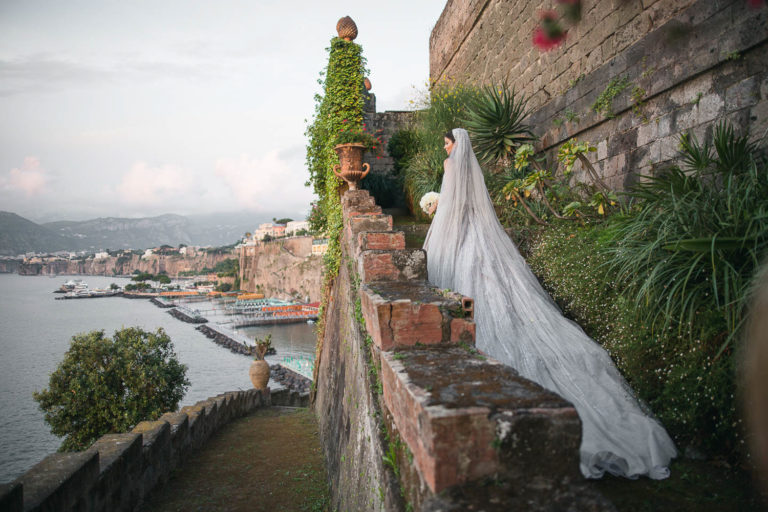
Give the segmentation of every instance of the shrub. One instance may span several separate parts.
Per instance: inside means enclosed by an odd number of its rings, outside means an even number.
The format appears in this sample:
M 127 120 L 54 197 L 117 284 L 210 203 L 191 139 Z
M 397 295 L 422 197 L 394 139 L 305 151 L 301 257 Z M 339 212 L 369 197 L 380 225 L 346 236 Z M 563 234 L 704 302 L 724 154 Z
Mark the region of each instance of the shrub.
M 394 161 L 394 174 L 399 176 L 408 165 L 410 160 L 418 150 L 418 137 L 416 133 L 413 129 L 402 129 L 397 131 L 390 137 L 387 147 L 387 152 Z
M 168 335 L 161 328 L 154 332 L 147 332 L 139 328 L 125 328 L 115 332 L 111 339 L 104 336 L 104 330 L 73 336 L 71 344 L 62 361 L 50 377 L 48 388 L 34 394 L 34 398 L 45 413 L 45 418 L 54 434 L 64 438 L 60 451 L 84 450 L 102 435 L 112 432 L 125 432 L 143 420 L 154 420 L 164 412 L 175 410 L 189 385 L 186 375 L 186 366 L 179 363 Z
M 521 145 L 536 140 L 531 127 L 522 121 L 530 114 L 527 108 L 527 100 L 521 95 L 516 95 L 514 90 L 509 90 L 506 84 L 484 86 L 470 104 L 465 124 L 470 135 L 475 152 L 480 162 L 489 166 L 503 168 L 510 165 L 515 150 Z
M 419 207 L 419 201 L 424 194 L 431 191 L 439 192 L 443 173 L 443 163 L 446 157 L 443 147 L 445 133 L 455 128 L 463 126 L 467 112 L 467 107 L 479 93 L 475 87 L 452 81 L 445 81 L 437 84 L 432 84 L 427 96 L 418 103 L 425 109 L 418 113 L 414 130 L 416 143 L 415 148 L 405 170 L 404 186 L 409 209 L 416 217 L 425 218 Z
M 741 445 L 740 421 L 734 402 L 735 387 L 733 375 L 734 358 L 730 355 L 718 358 L 705 348 L 711 340 L 712 330 L 692 340 L 673 329 L 654 332 L 637 319 L 634 303 L 626 294 L 610 269 L 612 240 L 616 229 L 613 220 L 603 223 L 591 223 L 584 227 L 562 223 L 552 225 L 539 233 L 528 257 L 530 265 L 552 296 L 569 316 L 579 323 L 587 333 L 608 351 L 639 397 L 647 403 L 680 446 L 695 445 L 711 454 L 732 457 Z

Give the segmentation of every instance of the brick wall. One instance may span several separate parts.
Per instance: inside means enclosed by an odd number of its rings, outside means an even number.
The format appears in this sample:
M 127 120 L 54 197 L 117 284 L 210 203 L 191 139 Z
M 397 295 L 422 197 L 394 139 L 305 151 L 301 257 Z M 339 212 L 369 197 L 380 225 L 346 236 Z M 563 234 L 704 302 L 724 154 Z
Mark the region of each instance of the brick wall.
M 550 4 L 528 0 L 449 0 L 430 37 L 430 72 L 433 80 L 454 78 L 483 83 L 506 81 L 529 98 L 535 111 L 529 120 L 541 138 L 539 149 L 546 151 L 551 162 L 559 144 L 572 137 L 592 142 L 599 150 L 588 156 L 608 184 L 617 189 L 626 188 L 638 175 L 651 172 L 652 166 L 670 161 L 675 156 L 679 134 L 690 129 L 701 138 L 710 136 L 713 124 L 726 118 L 742 129 L 748 129 L 756 139 L 768 129 L 768 38 L 766 9 L 752 10 L 744 0 L 583 0 L 583 19 L 571 30 L 563 47 L 543 53 L 532 45 L 531 36 L 537 20 L 536 12 Z M 594 113 L 590 108 L 612 79 L 625 77 L 630 85 L 613 100 L 613 118 Z

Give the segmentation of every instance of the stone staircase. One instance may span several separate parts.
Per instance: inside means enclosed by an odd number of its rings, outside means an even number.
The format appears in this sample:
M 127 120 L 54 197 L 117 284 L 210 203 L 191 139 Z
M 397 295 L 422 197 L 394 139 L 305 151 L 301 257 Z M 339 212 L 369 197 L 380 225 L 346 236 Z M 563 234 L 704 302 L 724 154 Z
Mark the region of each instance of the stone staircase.
M 358 294 L 367 333 L 372 341 L 369 347 L 372 364 L 379 366 L 385 420 L 407 446 L 399 462 L 400 486 L 407 503 L 417 510 L 613 510 L 613 505 L 587 486 L 579 471 L 580 420 L 574 407 L 561 397 L 518 375 L 515 370 L 475 351 L 474 305 L 472 299 L 428 284 L 425 252 L 420 249 L 405 249 L 404 233 L 393 230 L 392 217 L 384 214 L 366 190 L 347 191 L 343 198 L 345 256 L 351 259 L 360 282 Z

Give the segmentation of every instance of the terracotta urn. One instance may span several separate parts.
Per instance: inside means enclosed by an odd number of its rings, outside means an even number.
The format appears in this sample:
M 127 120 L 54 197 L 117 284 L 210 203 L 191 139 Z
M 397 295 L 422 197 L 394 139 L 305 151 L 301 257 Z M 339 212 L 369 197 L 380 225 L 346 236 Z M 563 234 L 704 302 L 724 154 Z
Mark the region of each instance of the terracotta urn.
M 366 91 L 370 91 L 372 89 L 372 85 L 370 79 L 367 77 L 365 77 L 364 80 L 364 86 L 366 90 Z
M 266 389 L 267 387 L 270 375 L 270 370 L 269 365 L 265 360 L 261 359 L 262 360 L 254 360 L 251 365 L 249 371 L 249 375 L 252 383 L 255 389 Z
M 334 148 L 338 155 L 340 160 L 340 165 L 335 165 L 333 169 L 334 174 L 348 183 L 350 190 L 357 190 L 359 181 L 363 179 L 370 171 L 370 164 L 362 162 L 365 145 L 358 143 L 347 143 L 338 145 Z M 338 171 L 340 167 L 341 172 Z

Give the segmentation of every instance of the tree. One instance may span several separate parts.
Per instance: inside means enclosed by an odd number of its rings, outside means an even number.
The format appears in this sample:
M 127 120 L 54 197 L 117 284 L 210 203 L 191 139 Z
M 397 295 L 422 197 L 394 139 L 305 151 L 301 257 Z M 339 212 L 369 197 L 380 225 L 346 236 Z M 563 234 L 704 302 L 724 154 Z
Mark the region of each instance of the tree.
M 71 344 L 62 361 L 50 377 L 48 389 L 34 393 L 34 398 L 45 413 L 45 419 L 54 434 L 64 439 L 59 451 L 84 450 L 105 433 L 127 431 L 143 420 L 154 420 L 166 411 L 175 411 L 190 383 L 186 376 L 187 367 L 178 361 L 170 338 L 161 327 L 155 332 L 147 332 L 136 326 L 115 331 L 112 339 L 105 337 L 103 329 L 73 336 Z
M 132 280 L 137 282 L 142 281 L 152 280 L 153 279 L 153 275 L 149 273 L 145 272 L 140 272 L 132 277 Z
M 160 274 L 156 276 L 155 275 L 155 280 L 160 283 L 163 284 L 168 284 L 172 283 L 170 277 L 164 274 Z
M 273 218 L 273 222 L 276 224 L 287 224 L 287 223 L 292 221 L 294 219 L 288 218 L 283 218 L 279 219 Z

